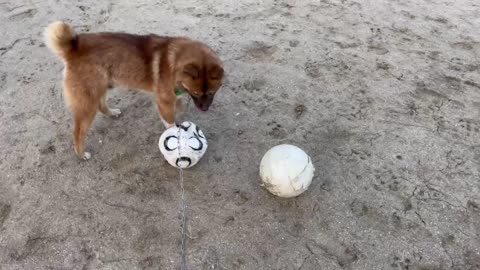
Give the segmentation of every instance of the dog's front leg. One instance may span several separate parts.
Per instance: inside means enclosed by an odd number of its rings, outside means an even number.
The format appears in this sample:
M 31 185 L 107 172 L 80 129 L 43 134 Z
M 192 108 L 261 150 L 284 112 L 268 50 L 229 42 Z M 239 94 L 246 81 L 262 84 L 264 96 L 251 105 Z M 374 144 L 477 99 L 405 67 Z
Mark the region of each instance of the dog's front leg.
M 169 128 L 175 126 L 175 111 L 176 101 L 177 99 L 173 92 L 173 91 L 167 93 L 163 92 L 157 93 L 156 97 L 156 101 L 157 107 L 159 111 L 161 119 L 166 128 Z

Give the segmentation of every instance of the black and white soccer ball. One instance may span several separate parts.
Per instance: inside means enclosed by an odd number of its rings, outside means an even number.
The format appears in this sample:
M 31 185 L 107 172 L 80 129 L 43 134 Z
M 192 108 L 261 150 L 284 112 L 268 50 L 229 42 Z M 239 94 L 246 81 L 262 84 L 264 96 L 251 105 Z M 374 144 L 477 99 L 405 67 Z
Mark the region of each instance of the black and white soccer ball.
M 181 124 L 166 130 L 161 136 L 159 140 L 159 149 L 169 164 L 175 167 L 182 168 L 190 168 L 196 164 L 206 152 L 208 146 L 206 138 L 202 131 L 194 123 L 186 121 Z

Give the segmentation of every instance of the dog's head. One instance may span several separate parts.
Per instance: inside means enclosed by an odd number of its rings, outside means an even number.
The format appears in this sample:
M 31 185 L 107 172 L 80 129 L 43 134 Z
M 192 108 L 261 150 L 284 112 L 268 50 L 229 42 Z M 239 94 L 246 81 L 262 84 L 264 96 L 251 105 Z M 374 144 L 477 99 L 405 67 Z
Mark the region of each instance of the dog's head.
M 181 65 L 178 73 L 177 74 L 177 86 L 181 88 L 191 96 L 197 108 L 203 111 L 207 111 L 212 103 L 215 95 L 222 85 L 224 76 L 224 70 L 221 63 L 211 51 L 202 51 L 194 57 L 189 57 L 189 60 L 184 62 L 185 64 Z M 204 50 L 210 50 L 207 48 L 200 48 Z

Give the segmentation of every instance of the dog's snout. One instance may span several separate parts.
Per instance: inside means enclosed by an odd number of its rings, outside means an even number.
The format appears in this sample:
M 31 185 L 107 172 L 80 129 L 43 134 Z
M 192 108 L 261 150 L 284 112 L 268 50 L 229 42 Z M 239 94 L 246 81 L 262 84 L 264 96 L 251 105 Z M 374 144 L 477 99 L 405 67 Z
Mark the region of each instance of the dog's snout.
M 201 98 L 200 105 L 200 109 L 203 111 L 207 111 L 210 105 L 210 103 L 207 96 L 205 95 L 204 94 Z
M 208 111 L 208 110 L 211 105 L 213 100 L 213 96 L 212 95 L 208 95 L 204 94 L 199 97 L 193 97 L 194 102 L 197 108 L 202 111 Z

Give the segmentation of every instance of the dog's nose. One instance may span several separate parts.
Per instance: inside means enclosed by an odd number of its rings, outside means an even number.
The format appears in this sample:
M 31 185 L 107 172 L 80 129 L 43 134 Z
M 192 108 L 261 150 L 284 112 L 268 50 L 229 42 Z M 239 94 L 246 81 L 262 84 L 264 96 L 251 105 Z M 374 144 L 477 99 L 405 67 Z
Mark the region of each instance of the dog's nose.
M 207 104 L 202 104 L 201 106 L 201 110 L 204 111 L 208 111 L 209 105 Z
M 207 111 L 210 105 L 210 103 L 207 96 L 205 95 L 203 95 L 201 99 L 201 100 L 200 104 L 201 102 L 200 109 L 203 111 Z

